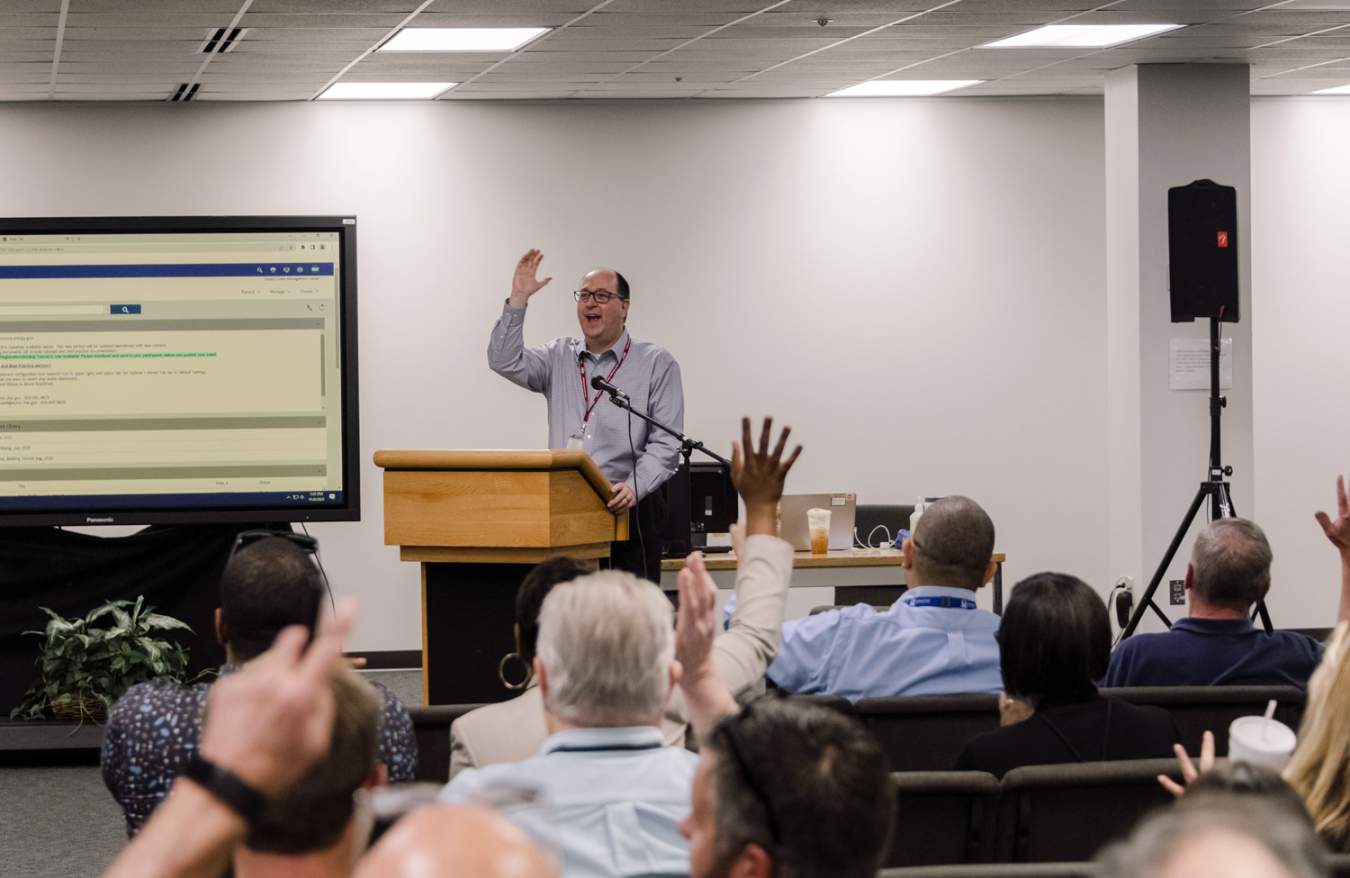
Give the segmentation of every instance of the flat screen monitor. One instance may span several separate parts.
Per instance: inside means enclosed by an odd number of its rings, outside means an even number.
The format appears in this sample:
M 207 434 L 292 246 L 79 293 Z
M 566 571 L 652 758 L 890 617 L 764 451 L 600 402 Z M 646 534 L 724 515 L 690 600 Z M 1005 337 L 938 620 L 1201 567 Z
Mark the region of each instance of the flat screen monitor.
M 0 218 L 0 526 L 357 520 L 360 513 L 357 387 L 356 220 L 349 216 Z

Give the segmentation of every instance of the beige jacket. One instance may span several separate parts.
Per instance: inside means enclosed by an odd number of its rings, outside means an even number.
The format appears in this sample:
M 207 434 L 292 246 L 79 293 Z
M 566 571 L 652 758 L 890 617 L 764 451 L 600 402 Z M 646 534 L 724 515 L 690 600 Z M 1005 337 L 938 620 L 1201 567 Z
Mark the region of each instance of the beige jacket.
M 737 607 L 727 630 L 714 641 L 714 660 L 734 695 L 738 695 L 760 680 L 775 655 L 779 642 L 793 562 L 793 550 L 788 543 L 770 535 L 749 536 L 736 576 Z M 511 700 L 473 710 L 455 721 L 451 727 L 450 777 L 467 768 L 477 768 L 492 764 L 518 762 L 538 755 L 547 735 L 540 690 L 532 684 L 523 694 Z M 676 689 L 668 702 L 662 725 L 666 746 L 684 745 L 688 727 L 682 690 Z

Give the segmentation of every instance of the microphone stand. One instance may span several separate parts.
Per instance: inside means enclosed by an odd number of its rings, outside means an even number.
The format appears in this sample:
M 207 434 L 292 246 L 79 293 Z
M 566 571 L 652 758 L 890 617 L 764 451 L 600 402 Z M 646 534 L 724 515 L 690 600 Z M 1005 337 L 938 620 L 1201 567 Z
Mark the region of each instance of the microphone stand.
M 729 460 L 707 449 L 701 441 L 693 440 L 674 429 L 658 421 L 646 413 L 634 408 L 629 399 L 619 396 L 615 391 L 607 391 L 612 403 L 656 427 L 673 436 L 681 442 L 682 453 L 687 465 L 694 450 L 699 451 L 729 468 L 731 464 Z
M 684 557 L 688 550 L 692 550 L 692 487 L 690 471 L 690 462 L 693 451 L 697 450 L 720 463 L 730 471 L 730 461 L 706 448 L 702 442 L 692 439 L 634 407 L 629 399 L 613 390 L 608 390 L 610 402 L 679 440 L 683 464 L 668 482 L 667 495 L 670 501 L 666 519 L 681 525 L 680 532 L 684 535 L 682 539 L 676 540 L 670 538 L 671 527 L 667 523 L 664 543 L 668 544 L 662 554 L 671 557 Z M 691 543 L 687 548 L 684 544 L 685 540 Z

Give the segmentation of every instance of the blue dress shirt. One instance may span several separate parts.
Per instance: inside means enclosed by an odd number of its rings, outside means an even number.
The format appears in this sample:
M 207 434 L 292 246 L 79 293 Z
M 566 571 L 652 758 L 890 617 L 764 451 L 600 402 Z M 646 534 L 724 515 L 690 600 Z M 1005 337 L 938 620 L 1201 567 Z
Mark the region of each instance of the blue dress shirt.
M 489 368 L 514 383 L 545 396 L 548 408 L 548 447 L 555 449 L 567 448 L 569 437 L 585 428 L 583 448 L 612 483 L 627 482 L 640 500 L 669 479 L 677 470 L 680 445 L 674 437 L 611 403 L 604 393 L 582 385 L 580 365 L 584 358 L 588 381 L 597 374 L 609 377 L 631 339 L 626 330 L 613 347 L 597 356 L 587 351 L 583 339 L 561 337 L 541 346 L 526 348 L 523 339 L 524 309 L 511 309 L 509 299 L 491 333 L 488 351 Z M 613 375 L 612 383 L 628 395 L 633 406 L 675 430 L 683 432 L 684 406 L 680 366 L 666 350 L 650 343 L 633 340 L 620 369 Z M 589 418 L 583 422 L 584 411 L 593 402 Z M 636 476 L 633 462 L 636 453 Z
M 539 804 L 510 814 L 512 820 L 538 840 L 554 840 L 563 857 L 562 878 L 634 878 L 638 876 L 688 876 L 689 870 L 688 844 L 677 828 L 691 810 L 691 792 L 697 756 L 682 748 L 664 748 L 662 731 L 654 726 L 582 729 L 559 732 L 546 739 L 540 756 L 517 763 L 497 764 L 459 772 L 440 794 L 441 801 L 451 804 L 470 804 L 480 800 L 474 789 L 496 785 L 534 789 L 542 794 Z
M 780 687 L 794 694 L 824 694 L 841 696 L 855 702 L 869 697 L 1003 691 L 997 634 L 1001 618 L 988 611 L 970 607 L 975 594 L 968 589 L 920 585 L 904 592 L 901 598 L 883 613 L 864 603 L 785 623 L 776 658 L 765 674 Z
M 1268 635 L 1244 619 L 1218 619 L 1184 618 L 1175 622 L 1167 633 L 1135 634 L 1124 640 L 1113 653 L 1102 685 L 1108 687 L 1147 686 L 1268 685 L 1291 685 L 1303 688 L 1323 657 L 1324 646 L 1311 638 L 1294 632 L 1277 630 Z

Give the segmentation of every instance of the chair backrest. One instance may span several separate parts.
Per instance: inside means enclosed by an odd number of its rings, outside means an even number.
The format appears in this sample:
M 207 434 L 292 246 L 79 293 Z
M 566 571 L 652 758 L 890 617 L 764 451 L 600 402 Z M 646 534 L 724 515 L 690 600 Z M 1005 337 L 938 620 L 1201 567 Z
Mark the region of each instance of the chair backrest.
M 880 526 L 885 526 L 892 542 L 896 539 L 899 530 L 909 528 L 910 517 L 914 510 L 914 505 L 870 504 L 857 504 L 855 514 L 855 528 L 858 540 L 869 546 L 877 546 L 882 538 L 882 532 L 878 530 L 874 538 L 870 538 L 873 530 Z
M 1002 780 L 996 840 L 996 859 L 1002 862 L 1068 862 L 1089 860 L 1108 842 L 1125 837 L 1143 814 L 1172 802 L 1172 797 L 1156 780 L 1161 773 L 1180 781 L 1180 770 L 1174 759 L 1149 759 L 1019 767 L 1007 773 Z
M 990 773 L 938 771 L 934 772 L 894 772 L 892 776 L 896 784 L 898 801 L 889 849 L 882 865 L 890 867 L 982 862 L 989 862 L 993 853 L 996 805 L 1000 789 L 998 780 Z
M 450 726 L 454 721 L 468 712 L 484 705 L 480 704 L 413 706 L 407 708 L 413 722 L 418 751 L 418 766 L 414 776 L 417 782 L 448 783 L 450 762 Z
M 1183 744 L 1190 754 L 1199 754 L 1204 730 L 1214 732 L 1217 755 L 1226 755 L 1228 747 L 1228 729 L 1233 720 L 1241 716 L 1262 715 L 1271 699 L 1278 701 L 1275 718 L 1297 731 L 1306 700 L 1306 693 L 1301 689 L 1291 686 L 1189 686 L 1185 687 L 1138 687 L 1106 688 L 1100 689 L 1102 696 L 1113 696 L 1134 704 L 1159 706 L 1168 710 L 1174 718 L 1180 731 Z
M 964 745 L 972 736 L 999 728 L 998 695 L 989 693 L 961 693 L 955 694 L 862 699 L 854 706 L 857 714 L 878 739 L 887 753 L 892 771 L 944 771 L 951 768 Z
M 1094 878 L 1097 870 L 1093 862 L 1076 862 L 1072 863 L 1007 863 L 963 864 L 882 869 L 877 874 L 877 878 Z

